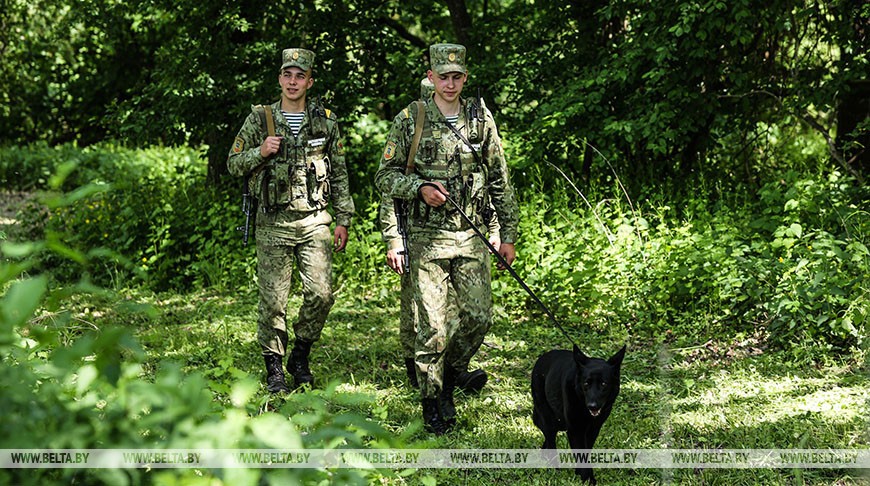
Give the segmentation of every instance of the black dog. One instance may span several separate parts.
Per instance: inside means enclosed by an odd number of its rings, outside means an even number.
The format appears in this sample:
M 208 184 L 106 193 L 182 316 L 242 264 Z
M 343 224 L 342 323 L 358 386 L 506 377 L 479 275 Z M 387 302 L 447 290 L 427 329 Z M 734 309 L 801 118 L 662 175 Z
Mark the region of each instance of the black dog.
M 625 346 L 607 361 L 588 357 L 575 345 L 573 351 L 561 350 L 552 350 L 539 357 L 532 371 L 531 388 L 533 403 L 533 421 L 544 435 L 543 449 L 555 449 L 557 431 L 566 431 L 571 449 L 592 449 L 602 426 L 610 414 L 620 387 L 620 368 L 626 350 Z M 574 470 L 584 480 L 596 484 L 592 468 L 578 468 Z

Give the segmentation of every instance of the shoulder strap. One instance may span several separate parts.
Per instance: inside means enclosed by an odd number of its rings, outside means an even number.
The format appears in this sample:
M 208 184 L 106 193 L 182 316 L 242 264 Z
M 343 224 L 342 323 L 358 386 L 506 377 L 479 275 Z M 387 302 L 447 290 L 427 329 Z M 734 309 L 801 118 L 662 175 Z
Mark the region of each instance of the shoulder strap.
M 272 113 L 271 106 L 267 104 L 268 105 L 258 105 L 254 106 L 254 110 L 260 115 L 261 120 L 265 120 L 267 131 L 269 136 L 276 136 L 274 119 Z M 245 189 L 249 192 L 249 184 L 252 179 L 257 176 L 259 172 L 263 170 L 268 165 L 265 161 L 253 169 L 250 173 L 246 175 L 245 182 Z
M 473 145 L 452 123 L 446 121 L 446 124 L 450 129 L 470 150 L 474 158 L 477 163 L 482 163 L 479 156 Z
M 276 134 L 274 121 L 272 111 L 270 105 L 263 105 L 265 113 L 265 117 L 267 130 L 269 136 L 275 136 Z
M 408 156 L 406 168 L 406 175 L 414 172 L 415 166 L 414 160 L 422 135 L 425 116 L 424 105 L 423 101 L 416 101 L 417 109 L 417 114 L 414 135 Z

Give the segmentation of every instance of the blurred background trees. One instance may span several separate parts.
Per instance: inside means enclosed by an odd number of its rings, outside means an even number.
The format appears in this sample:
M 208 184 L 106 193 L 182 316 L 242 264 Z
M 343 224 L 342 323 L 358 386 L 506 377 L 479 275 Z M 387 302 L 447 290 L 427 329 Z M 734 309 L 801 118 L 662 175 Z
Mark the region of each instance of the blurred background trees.
M 870 168 L 867 153 L 868 78 L 867 41 L 870 6 L 858 0 L 739 0 L 542 2 L 501 0 L 458 0 L 403 2 L 392 0 L 306 0 L 294 2 L 206 2 L 187 0 L 76 0 L 34 1 L 10 0 L 0 12 L 0 145 L 20 145 L 43 140 L 51 145 L 72 141 L 83 147 L 106 139 L 132 146 L 187 145 L 207 151 L 210 181 L 221 181 L 227 150 L 250 105 L 278 99 L 276 75 L 281 48 L 305 45 L 318 53 L 313 96 L 322 96 L 340 117 L 347 136 L 356 194 L 369 191 L 386 123 L 417 94 L 418 80 L 425 74 L 427 45 L 440 41 L 468 44 L 471 73 L 468 96 L 480 89 L 509 143 L 518 185 L 525 186 L 524 169 L 547 161 L 592 184 L 618 174 L 634 196 L 652 187 L 690 188 L 699 177 L 729 190 L 800 162 L 774 149 L 771 140 L 811 133 L 824 138 L 830 157 L 824 163 L 863 182 Z

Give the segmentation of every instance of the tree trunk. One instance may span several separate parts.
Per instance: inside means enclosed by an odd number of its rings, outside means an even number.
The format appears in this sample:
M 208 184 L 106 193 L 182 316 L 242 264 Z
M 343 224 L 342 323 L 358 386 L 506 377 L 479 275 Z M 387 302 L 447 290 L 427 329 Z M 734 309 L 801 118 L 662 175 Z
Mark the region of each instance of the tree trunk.
M 471 43 L 472 20 L 468 11 L 465 0 L 445 0 L 451 15 L 451 19 L 456 37 L 458 42 L 470 49 L 474 47 Z
M 843 94 L 838 111 L 836 146 L 841 152 L 846 164 L 863 176 L 867 176 L 870 171 L 870 153 L 867 148 L 870 143 L 870 131 L 866 130 L 855 132 L 859 124 L 867 120 L 870 115 L 870 80 L 860 80 L 849 83 L 849 90 Z

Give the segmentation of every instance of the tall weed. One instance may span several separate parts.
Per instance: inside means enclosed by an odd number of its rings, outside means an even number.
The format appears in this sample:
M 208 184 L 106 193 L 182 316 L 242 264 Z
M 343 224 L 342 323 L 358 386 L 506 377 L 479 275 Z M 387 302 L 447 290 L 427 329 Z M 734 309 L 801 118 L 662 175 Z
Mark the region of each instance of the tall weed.
M 858 345 L 865 332 L 867 315 L 870 310 L 870 258 L 866 242 L 870 229 L 870 218 L 864 209 L 870 200 L 869 191 L 835 172 L 821 179 L 792 173 L 763 186 L 758 199 L 722 201 L 710 206 L 703 200 L 690 200 L 678 208 L 638 200 L 633 211 L 624 200 L 602 198 L 590 208 L 574 200 L 572 193 L 557 185 L 549 192 L 528 192 L 522 205 L 521 236 L 516 267 L 529 284 L 577 331 L 631 333 L 639 338 L 697 344 L 713 339 L 728 339 L 761 333 L 772 346 L 813 343 L 842 350 Z M 534 305 L 507 276 L 497 275 L 494 286 L 499 301 L 509 305 L 513 313 L 529 314 Z

